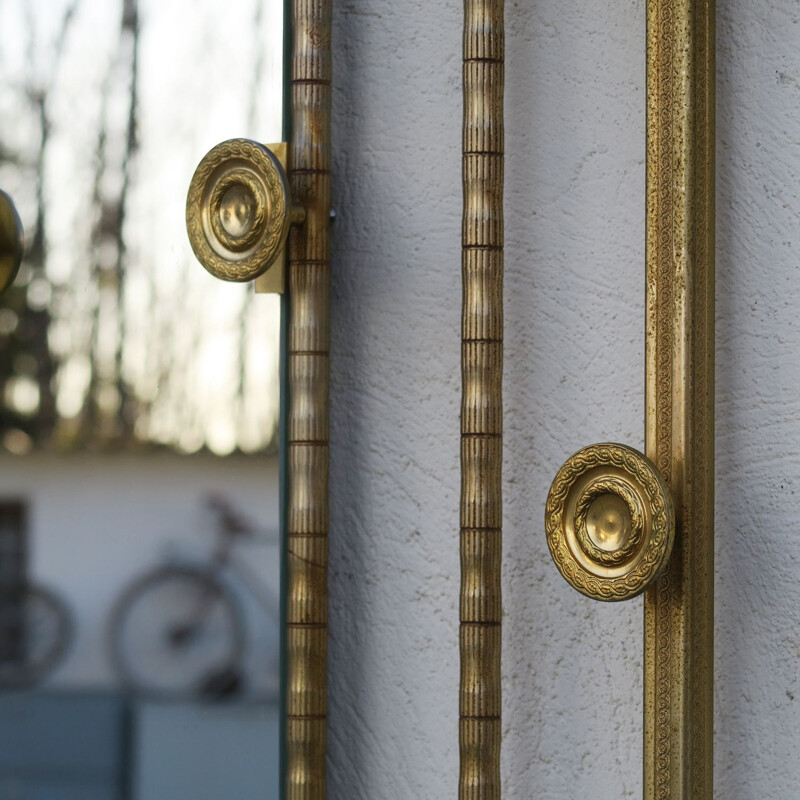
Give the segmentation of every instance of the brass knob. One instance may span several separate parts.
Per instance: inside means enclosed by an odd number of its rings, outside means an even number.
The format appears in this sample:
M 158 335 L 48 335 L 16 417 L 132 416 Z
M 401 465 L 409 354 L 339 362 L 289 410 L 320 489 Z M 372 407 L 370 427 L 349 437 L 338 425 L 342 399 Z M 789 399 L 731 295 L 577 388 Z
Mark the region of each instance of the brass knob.
M 24 249 L 24 236 L 22 224 L 13 202 L 7 193 L 0 190 L 0 292 L 5 291 L 13 282 L 20 267 Z
M 197 258 L 210 273 L 223 280 L 241 282 L 253 280 L 265 272 L 276 260 L 284 248 L 291 223 L 302 221 L 302 209 L 293 207 L 286 172 L 278 157 L 265 145 L 246 139 L 233 139 L 221 143 L 210 150 L 199 164 L 191 181 L 187 198 L 186 221 L 190 243 Z
M 548 545 L 555 564 L 565 579 L 582 594 L 598 600 L 615 601 L 628 599 L 641 593 L 656 580 L 669 559 L 675 536 L 675 515 L 670 492 L 655 466 L 643 454 L 622 444 L 604 443 L 582 449 L 569 458 L 559 470 L 550 489 L 546 503 L 545 524 Z

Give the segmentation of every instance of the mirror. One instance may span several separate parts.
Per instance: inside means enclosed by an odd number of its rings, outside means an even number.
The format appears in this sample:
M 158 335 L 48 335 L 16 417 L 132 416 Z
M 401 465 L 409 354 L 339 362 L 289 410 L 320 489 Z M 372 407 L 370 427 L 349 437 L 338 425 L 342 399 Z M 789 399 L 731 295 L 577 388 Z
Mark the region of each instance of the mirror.
M 283 0 L 229 0 L 223 8 L 209 0 L 5 0 L 0 8 L 0 187 L 14 199 L 26 232 L 26 253 L 15 284 L 0 300 L 0 797 L 162 799 L 277 798 L 279 721 L 278 385 L 280 298 L 254 294 L 252 286 L 219 283 L 196 262 L 185 234 L 184 202 L 197 161 L 217 142 L 239 135 L 268 143 L 282 140 Z

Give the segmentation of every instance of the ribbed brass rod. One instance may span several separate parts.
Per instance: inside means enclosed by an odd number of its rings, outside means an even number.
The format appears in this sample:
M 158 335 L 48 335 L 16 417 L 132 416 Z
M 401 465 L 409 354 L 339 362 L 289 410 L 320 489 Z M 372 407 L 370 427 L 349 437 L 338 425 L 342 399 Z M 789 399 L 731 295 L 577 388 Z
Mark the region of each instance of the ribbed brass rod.
M 330 144 L 331 80 L 331 0 L 293 0 L 292 140 L 289 176 L 293 200 L 305 209 L 305 221 L 292 227 L 289 240 L 289 334 L 288 357 L 289 386 L 288 463 L 289 490 L 287 532 L 288 546 L 287 649 L 286 800 L 322 800 L 326 797 L 327 655 L 328 475 L 329 428 L 328 424 L 330 244 L 329 240 L 331 151 Z
M 501 689 L 500 685 L 502 509 L 501 482 L 502 454 L 503 260 L 503 176 L 504 142 L 503 117 L 504 54 L 503 0 L 464 0 L 463 75 L 464 107 L 463 114 L 462 349 L 461 469 L 462 475 L 460 526 L 461 578 L 460 611 L 460 800 L 500 800 Z
M 714 371 L 714 0 L 647 0 L 647 20 L 646 451 L 670 486 L 676 508 L 677 529 L 674 550 L 665 572 L 645 595 L 644 800 L 712 800 L 712 783 Z

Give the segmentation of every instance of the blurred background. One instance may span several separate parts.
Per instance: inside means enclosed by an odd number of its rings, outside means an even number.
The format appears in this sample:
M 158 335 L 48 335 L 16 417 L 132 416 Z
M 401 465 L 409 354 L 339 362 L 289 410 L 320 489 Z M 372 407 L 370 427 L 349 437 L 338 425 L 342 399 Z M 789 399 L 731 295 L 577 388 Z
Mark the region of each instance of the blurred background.
M 204 153 L 221 140 L 242 135 L 266 142 L 281 141 L 282 3 L 278 0 L 229 0 L 222 15 L 212 0 L 2 0 L 0 15 L 0 187 L 14 199 L 26 232 L 26 256 L 15 284 L 0 300 L 0 800 L 147 798 L 277 797 L 279 586 L 277 426 L 280 304 L 275 296 L 254 296 L 252 287 L 221 283 L 205 273 L 190 251 L 184 228 L 184 200 L 194 168 Z

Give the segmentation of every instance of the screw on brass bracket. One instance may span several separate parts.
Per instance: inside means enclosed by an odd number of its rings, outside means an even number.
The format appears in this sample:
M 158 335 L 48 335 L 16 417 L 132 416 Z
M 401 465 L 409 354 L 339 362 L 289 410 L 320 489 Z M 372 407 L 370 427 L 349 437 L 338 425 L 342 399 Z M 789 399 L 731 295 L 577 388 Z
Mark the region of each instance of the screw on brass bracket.
M 218 144 L 204 156 L 194 173 L 187 196 L 186 221 L 190 243 L 200 263 L 214 276 L 226 281 L 243 282 L 256 280 L 256 291 L 278 293 L 284 292 L 286 255 L 285 248 L 290 225 L 302 223 L 305 217 L 304 207 L 292 203 L 286 169 L 288 148 L 285 143 L 265 145 L 246 139 L 233 139 Z

